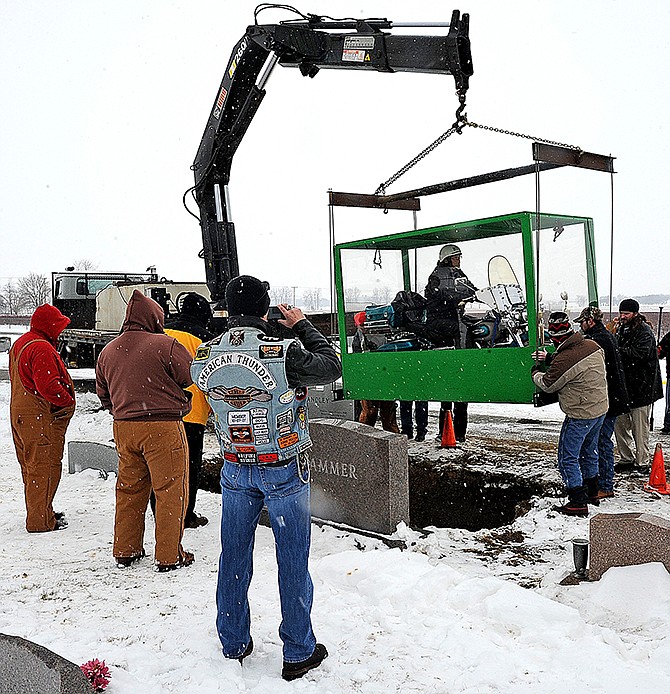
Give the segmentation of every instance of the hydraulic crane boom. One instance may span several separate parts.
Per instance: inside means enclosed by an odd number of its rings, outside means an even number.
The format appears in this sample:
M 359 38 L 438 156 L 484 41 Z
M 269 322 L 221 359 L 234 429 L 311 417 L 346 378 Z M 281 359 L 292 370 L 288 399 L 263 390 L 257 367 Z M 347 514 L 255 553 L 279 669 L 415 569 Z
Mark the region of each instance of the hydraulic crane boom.
M 372 70 L 383 72 L 415 72 L 453 75 L 460 104 L 463 109 L 469 78 L 473 72 L 468 33 L 470 16 L 454 10 L 447 35 L 410 36 L 389 34 L 396 25 L 385 19 L 331 21 L 309 14 L 305 20 L 266 25 L 251 25 L 234 48 L 225 72 L 193 165 L 195 179 L 194 196 L 199 207 L 207 282 L 213 302 L 222 300 L 227 281 L 239 274 L 234 224 L 231 217 L 228 190 L 232 159 L 265 94 L 264 86 L 277 63 L 286 67 L 298 67 L 304 76 L 314 77 L 321 68 Z M 401 26 L 447 26 L 409 24 Z

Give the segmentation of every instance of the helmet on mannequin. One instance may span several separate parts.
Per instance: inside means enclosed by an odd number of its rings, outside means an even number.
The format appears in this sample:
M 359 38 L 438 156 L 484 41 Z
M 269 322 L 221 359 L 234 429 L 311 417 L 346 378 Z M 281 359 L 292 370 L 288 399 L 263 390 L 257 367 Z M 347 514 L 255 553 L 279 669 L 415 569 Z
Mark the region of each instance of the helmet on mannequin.
M 439 262 L 442 262 L 447 259 L 454 256 L 458 256 L 462 255 L 460 248 L 454 244 L 447 244 L 441 248 L 439 255 Z

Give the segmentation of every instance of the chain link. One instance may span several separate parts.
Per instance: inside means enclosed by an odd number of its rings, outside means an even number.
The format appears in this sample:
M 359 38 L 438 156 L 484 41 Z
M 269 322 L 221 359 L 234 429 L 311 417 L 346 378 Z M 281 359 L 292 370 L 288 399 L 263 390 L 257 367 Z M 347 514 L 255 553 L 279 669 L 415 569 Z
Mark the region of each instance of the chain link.
M 375 192 L 375 195 L 385 195 L 387 187 L 397 180 L 424 158 L 449 137 L 456 132 L 461 132 L 453 126 L 439 137 L 432 143 L 384 182 L 379 185 Z
M 567 144 L 543 138 L 536 137 L 529 135 L 491 126 L 483 125 L 469 121 L 466 116 L 464 124 L 466 126 L 477 128 L 503 134 L 531 140 L 542 143 L 561 147 L 574 150 L 580 152 L 584 150 L 579 146 Z
M 456 119 L 452 126 L 406 164 L 388 179 L 379 185 L 375 191 L 374 195 L 385 195 L 387 188 L 406 173 L 441 144 L 449 137 L 455 133 L 462 134 L 463 128 L 467 126 L 484 130 L 531 140 L 541 143 L 557 146 L 574 150 L 578 152 L 583 152 L 581 147 L 547 139 L 533 136 L 504 129 L 480 124 L 469 121 L 465 112 L 465 93 L 457 92 L 459 100 L 459 106 L 456 112 Z
M 449 137 L 455 133 L 462 134 L 463 127 L 467 124 L 467 115 L 464 113 L 466 105 L 465 103 L 466 95 L 464 91 L 458 89 L 457 94 L 459 101 L 459 106 L 455 113 L 456 119 L 452 126 L 423 150 L 394 174 L 388 179 L 379 185 L 374 194 L 377 195 L 385 195 L 387 187 L 397 180 L 440 145 Z

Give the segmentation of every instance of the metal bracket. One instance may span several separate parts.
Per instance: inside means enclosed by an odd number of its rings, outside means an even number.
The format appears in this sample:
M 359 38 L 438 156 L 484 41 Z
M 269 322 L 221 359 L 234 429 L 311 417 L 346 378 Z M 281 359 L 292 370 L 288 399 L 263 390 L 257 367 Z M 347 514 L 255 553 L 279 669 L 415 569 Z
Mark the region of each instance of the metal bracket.
M 534 161 L 545 162 L 590 169 L 611 173 L 615 173 L 614 168 L 614 157 L 587 152 L 575 149 L 534 142 L 532 147 Z
M 418 211 L 420 210 L 420 200 L 416 198 L 405 199 L 391 202 L 387 201 L 385 196 L 351 193 L 329 191 L 329 204 L 333 206 L 355 207 L 385 209 L 392 209 Z

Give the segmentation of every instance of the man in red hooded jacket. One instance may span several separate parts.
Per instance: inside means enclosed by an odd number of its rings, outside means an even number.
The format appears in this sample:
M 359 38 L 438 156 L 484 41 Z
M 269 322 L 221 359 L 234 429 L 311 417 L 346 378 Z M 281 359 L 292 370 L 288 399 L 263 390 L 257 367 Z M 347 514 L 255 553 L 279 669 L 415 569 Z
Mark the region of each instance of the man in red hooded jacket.
M 65 433 L 75 408 L 74 386 L 66 368 L 56 349 L 58 337 L 71 321 L 56 308 L 46 303 L 36 309 L 31 319 L 29 332 L 17 339 L 9 353 L 9 369 L 11 385 L 10 415 L 13 439 L 24 482 L 26 510 L 26 528 L 28 532 L 43 532 L 61 529 L 67 525 L 62 513 L 54 513 L 52 504 L 61 476 Z

